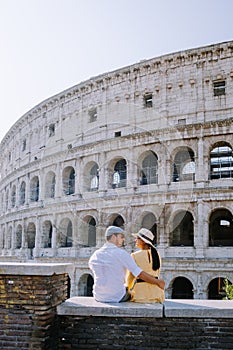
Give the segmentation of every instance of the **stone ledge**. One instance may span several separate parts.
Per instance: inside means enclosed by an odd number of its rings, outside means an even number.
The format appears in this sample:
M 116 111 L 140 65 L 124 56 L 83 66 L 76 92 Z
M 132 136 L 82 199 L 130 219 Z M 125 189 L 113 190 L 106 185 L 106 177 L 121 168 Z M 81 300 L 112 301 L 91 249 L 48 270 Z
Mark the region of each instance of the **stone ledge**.
M 172 318 L 233 318 L 233 301 L 223 300 L 191 300 L 183 299 L 170 300 L 166 299 L 164 304 L 154 303 L 153 304 L 128 302 L 118 303 L 106 303 L 98 302 L 92 297 L 73 297 L 68 299 L 57 307 L 57 314 L 63 316 L 92 316 L 115 317 L 149 317 L 161 318 L 163 317 Z
M 63 303 L 57 306 L 57 311 L 58 315 L 62 315 L 69 316 L 67 315 L 76 316 L 87 316 L 122 317 L 154 317 L 159 318 L 163 317 L 163 305 L 158 303 L 150 304 L 144 304 L 131 302 L 115 303 L 106 303 L 98 302 L 92 297 L 73 297 L 68 299 Z
M 164 317 L 197 318 L 233 318 L 233 300 L 203 300 L 195 299 L 191 300 L 183 299 L 176 299 L 171 300 L 166 300 L 164 304 Z
M 54 274 L 58 274 L 69 273 L 74 269 L 73 264 L 69 263 L 27 263 L 5 262 L 1 262 L 0 265 L 0 275 L 29 275 L 33 276 L 37 275 L 42 276 L 50 276 Z

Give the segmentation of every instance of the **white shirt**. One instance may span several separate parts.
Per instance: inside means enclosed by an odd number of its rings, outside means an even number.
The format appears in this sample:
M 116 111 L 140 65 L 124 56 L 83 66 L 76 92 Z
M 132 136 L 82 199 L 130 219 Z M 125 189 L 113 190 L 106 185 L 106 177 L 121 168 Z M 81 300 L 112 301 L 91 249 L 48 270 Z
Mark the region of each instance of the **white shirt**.
M 118 247 L 110 242 L 106 242 L 101 248 L 94 252 L 89 261 L 89 268 L 93 271 L 94 277 L 93 293 L 94 297 L 97 301 L 104 302 L 119 302 L 125 294 L 126 291 L 124 283 L 127 269 L 136 277 L 141 273 L 142 269 L 138 267 L 134 260 L 128 252 L 123 249 Z

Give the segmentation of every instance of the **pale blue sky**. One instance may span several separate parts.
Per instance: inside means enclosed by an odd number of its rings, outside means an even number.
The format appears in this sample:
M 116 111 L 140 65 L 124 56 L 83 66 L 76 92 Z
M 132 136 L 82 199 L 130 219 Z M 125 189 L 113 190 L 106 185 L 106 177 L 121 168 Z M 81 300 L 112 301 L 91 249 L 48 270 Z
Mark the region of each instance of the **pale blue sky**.
M 1 102 L 0 107 L 1 119 L 0 140 L 21 116 L 43 100 L 94 76 L 117 69 L 142 60 L 186 49 L 208 45 L 233 39 L 233 0 L 75 0 L 0 0 L 0 90 Z

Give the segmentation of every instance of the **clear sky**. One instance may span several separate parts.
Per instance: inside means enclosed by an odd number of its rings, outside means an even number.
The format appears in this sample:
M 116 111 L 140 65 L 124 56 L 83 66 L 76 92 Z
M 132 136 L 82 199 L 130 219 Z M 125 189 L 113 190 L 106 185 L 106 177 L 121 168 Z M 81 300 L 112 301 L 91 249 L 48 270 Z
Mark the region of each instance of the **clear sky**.
M 17 120 L 24 114 L 40 102 L 70 87 L 97 75 L 164 54 L 226 41 L 233 39 L 233 0 L 75 0 L 0 0 L 0 109 L 1 117 L 0 140 Z

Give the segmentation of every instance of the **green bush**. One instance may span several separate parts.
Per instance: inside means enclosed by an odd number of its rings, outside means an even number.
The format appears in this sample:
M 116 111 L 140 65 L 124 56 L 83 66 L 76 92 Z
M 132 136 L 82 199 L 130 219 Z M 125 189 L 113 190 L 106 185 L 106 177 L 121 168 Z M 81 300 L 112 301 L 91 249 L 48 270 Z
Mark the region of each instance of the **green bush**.
M 233 283 L 232 285 L 226 277 L 224 280 L 224 285 L 223 289 L 224 289 L 226 293 L 226 297 L 222 298 L 225 300 L 233 300 Z

